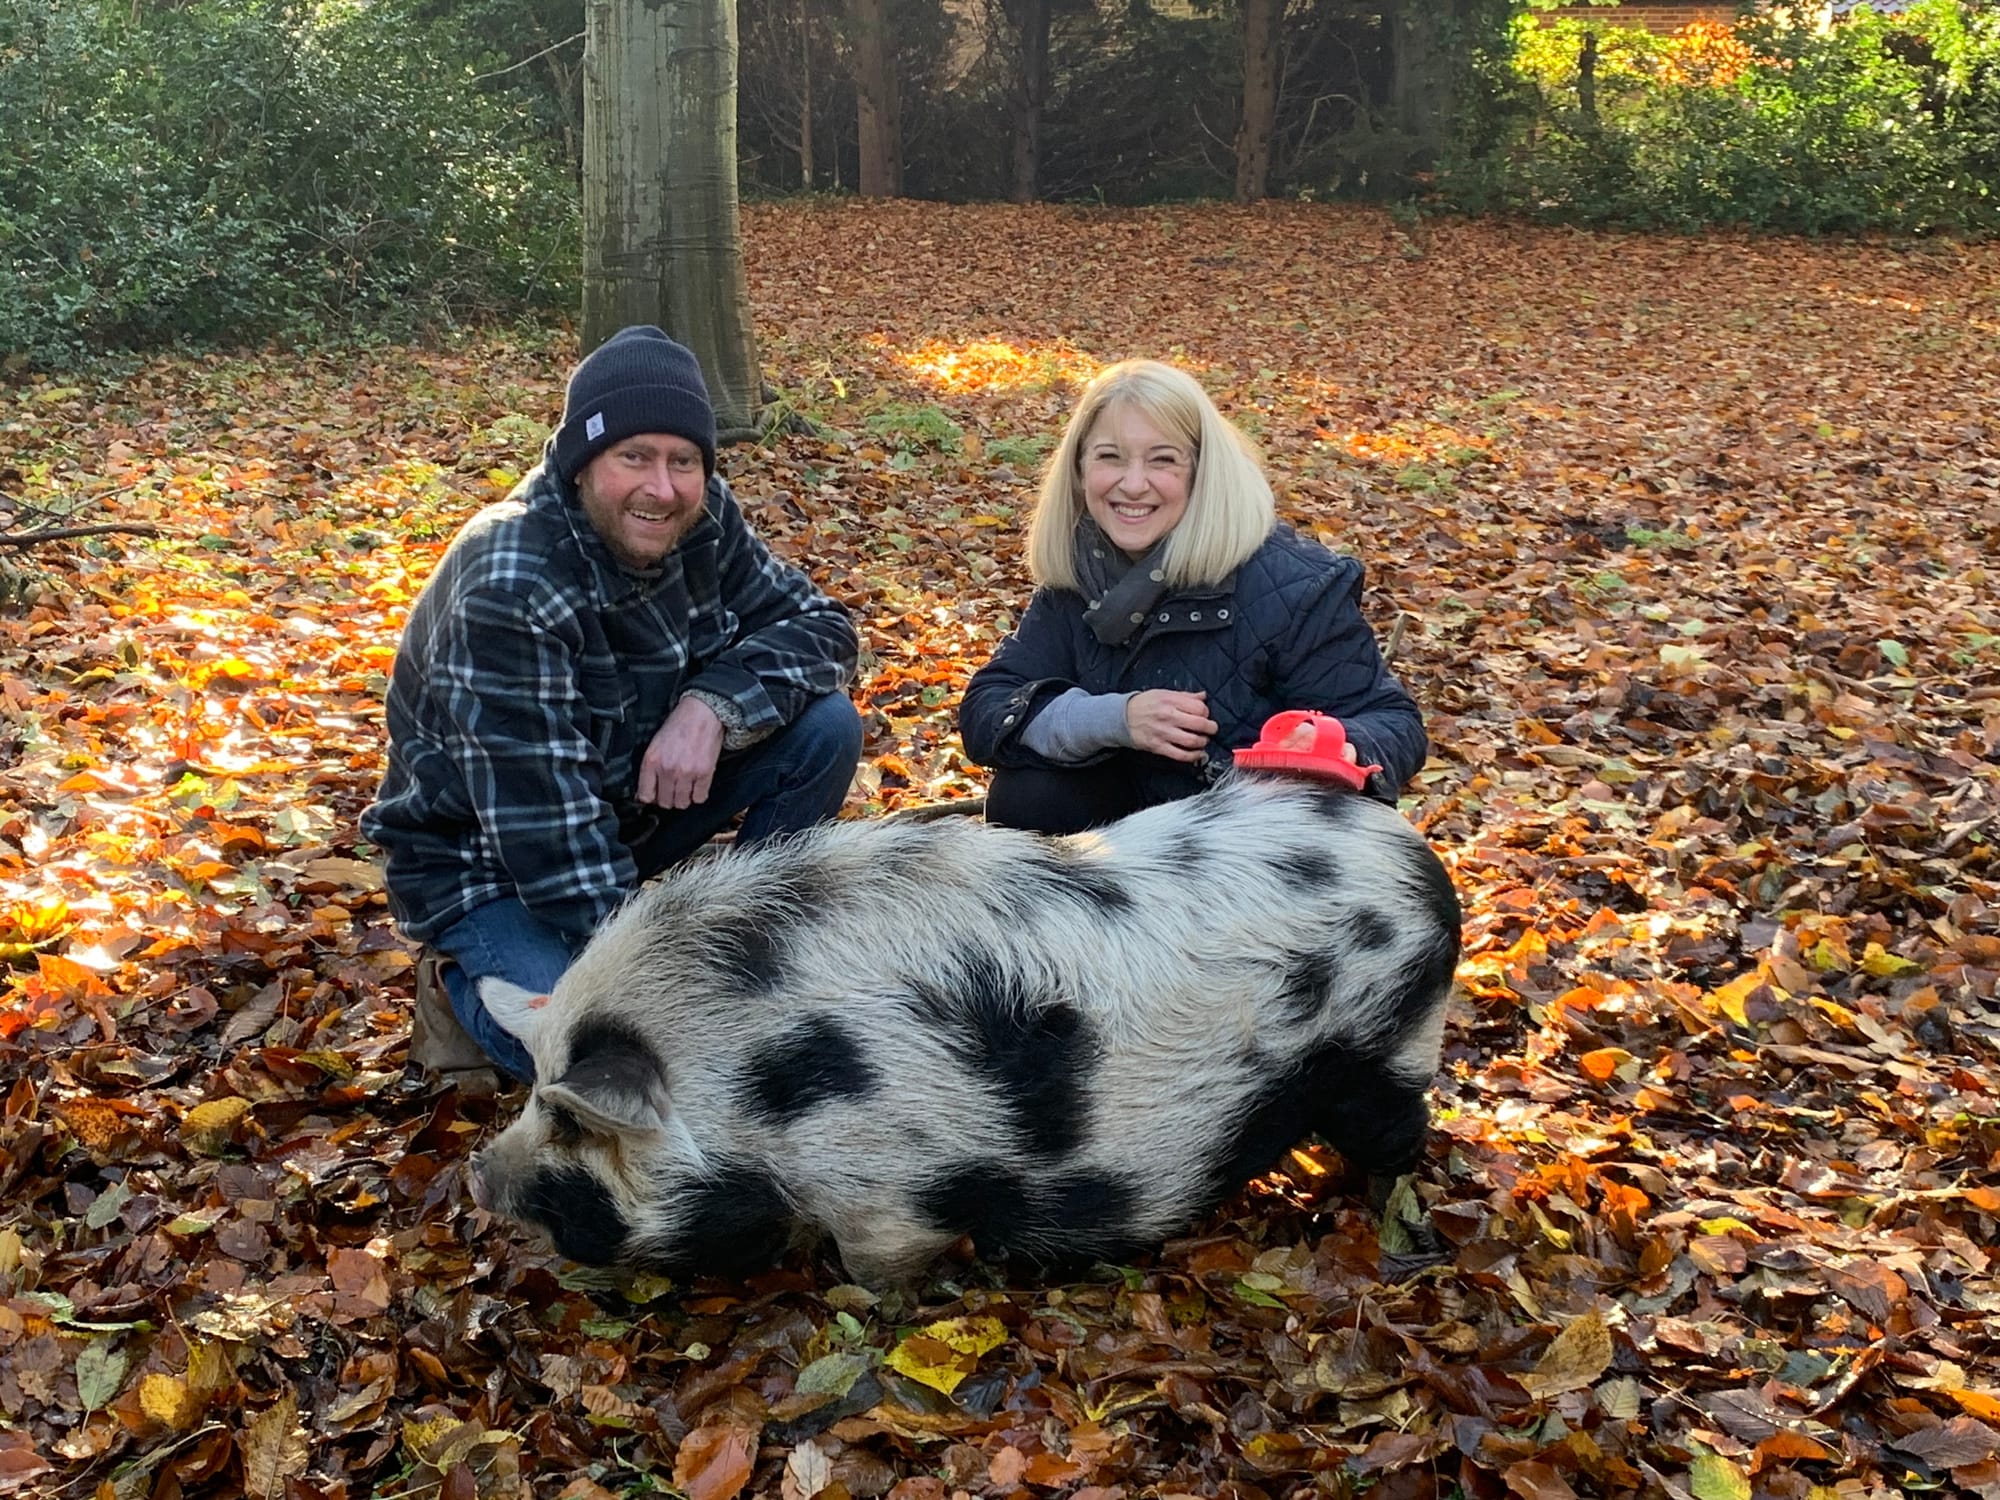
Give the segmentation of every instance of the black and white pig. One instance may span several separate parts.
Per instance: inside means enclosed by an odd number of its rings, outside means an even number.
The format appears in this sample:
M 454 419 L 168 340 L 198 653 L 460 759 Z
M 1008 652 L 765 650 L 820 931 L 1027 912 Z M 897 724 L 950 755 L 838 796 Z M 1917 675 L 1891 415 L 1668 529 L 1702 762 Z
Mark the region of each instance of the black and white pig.
M 520 1117 L 475 1158 L 474 1196 L 489 1209 L 544 1229 L 569 1259 L 686 1274 L 742 1274 L 812 1234 L 830 1235 L 850 1276 L 877 1284 L 909 1276 L 965 1233 L 982 1254 L 1042 1261 L 1116 1256 L 1179 1232 L 1313 1131 L 1370 1173 L 1406 1171 L 1420 1153 L 1459 943 L 1460 909 L 1446 872 L 1421 835 L 1390 806 L 1293 777 L 1238 773 L 1201 796 L 1145 810 L 1098 832 L 1051 839 L 954 817 L 930 823 L 852 822 L 683 865 L 637 895 L 603 926 L 547 999 L 489 980 L 483 998 L 532 1053 L 539 1081 Z

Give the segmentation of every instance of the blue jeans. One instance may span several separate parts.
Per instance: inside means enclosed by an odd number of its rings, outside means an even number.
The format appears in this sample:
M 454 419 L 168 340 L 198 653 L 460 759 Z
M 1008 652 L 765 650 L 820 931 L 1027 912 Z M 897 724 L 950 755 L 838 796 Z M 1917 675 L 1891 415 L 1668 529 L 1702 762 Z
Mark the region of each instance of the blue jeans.
M 858 764 L 862 735 L 858 713 L 844 693 L 817 697 L 795 721 L 758 744 L 720 758 L 707 800 L 686 810 L 651 808 L 640 826 L 625 829 L 641 882 L 687 858 L 742 813 L 736 845 L 750 846 L 777 835 L 803 830 L 837 815 Z M 477 907 L 431 942 L 449 961 L 441 971 L 453 1011 L 463 1028 L 496 1064 L 519 1081 L 534 1082 L 534 1065 L 524 1046 L 491 1017 L 477 993 L 478 980 L 496 976 L 537 993 L 549 992 L 586 940 L 557 930 L 510 896 Z

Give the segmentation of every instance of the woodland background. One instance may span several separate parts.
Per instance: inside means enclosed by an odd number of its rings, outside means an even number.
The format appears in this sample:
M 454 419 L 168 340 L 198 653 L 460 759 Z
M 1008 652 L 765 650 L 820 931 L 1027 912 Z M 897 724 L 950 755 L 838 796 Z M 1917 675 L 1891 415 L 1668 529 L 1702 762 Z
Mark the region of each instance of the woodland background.
M 1467 908 L 1467 947 L 1430 1148 L 1408 1199 L 1373 1217 L 1335 1156 L 1309 1143 L 1184 1239 L 1063 1286 L 954 1257 L 915 1295 L 876 1299 L 810 1255 L 746 1284 L 590 1279 L 469 1204 L 464 1158 L 508 1106 L 434 1091 L 404 1070 L 411 972 L 354 821 L 381 772 L 384 680 L 406 607 L 458 526 L 532 463 L 578 349 L 565 321 L 566 179 L 524 143 L 561 137 L 520 75 L 469 81 L 536 51 L 535 38 L 430 72 L 451 34 L 395 46 L 397 4 L 350 8 L 0 6 L 8 360 L 0 437 L 0 1494 L 112 1496 L 869 1498 L 1693 1495 L 1698 1500 L 2000 1493 L 2000 936 L 2000 606 L 2000 246 L 1953 232 L 1977 217 L 1885 220 L 1882 171 L 1716 178 L 1822 205 L 1849 194 L 1871 235 L 1817 241 L 1748 232 L 1742 200 L 1689 183 L 1620 208 L 1703 203 L 1740 225 L 1665 235 L 1532 222 L 1620 201 L 1556 195 L 1489 218 L 1443 212 L 1456 157 L 1442 152 L 1387 204 L 950 204 L 814 196 L 745 211 L 750 295 L 776 404 L 765 438 L 723 456 L 754 524 L 854 608 L 868 654 L 855 689 L 870 734 L 850 816 L 977 794 L 951 730 L 957 695 L 1027 596 L 1018 537 L 1037 469 L 1084 379 L 1135 352 L 1183 361 L 1266 450 L 1286 517 L 1369 564 L 1375 621 L 1427 713 L 1436 751 L 1403 804 L 1450 864 Z M 1633 176 L 1838 119 L 1875 144 L 1898 133 L 1783 90 L 1819 64 L 1744 61 L 1677 83 L 1659 42 L 1604 38 L 1593 127 L 1569 78 L 1509 72 L 1547 114 L 1515 116 L 1506 182 L 1569 159 Z M 1925 152 L 1979 139 L 1957 85 L 1898 97 Z M 284 59 L 310 97 L 247 85 L 227 109 L 194 102 Z M 22 149 L 24 117 L 66 120 L 66 154 Z M 1666 148 L 1562 157 L 1591 128 Z M 1904 34 L 1866 18 L 1798 49 Z M 1754 29 L 1684 36 L 1683 48 L 1751 47 Z M 1665 127 L 1768 117 L 1776 136 Z M 1180 108 L 1180 94 L 1134 87 L 1125 110 Z M 235 25 L 195 69 L 173 49 Z
M 1643 12 L 1667 34 L 1618 26 L 1619 11 L 1538 0 L 738 0 L 739 174 L 747 196 L 848 191 L 929 199 L 1131 204 L 1216 197 L 1378 200 L 1410 218 L 1445 209 L 1509 212 L 1559 222 L 1690 229 L 1714 223 L 1800 232 L 1979 233 L 2000 226 L 2000 7 L 1987 0 L 1919 0 L 1890 16 L 1800 0 L 1737 17 L 1729 4 L 1655 0 Z M 578 301 L 584 0 L 0 0 L 0 363 L 57 369 L 88 350 L 364 329 L 392 335 L 507 317 L 574 316 Z

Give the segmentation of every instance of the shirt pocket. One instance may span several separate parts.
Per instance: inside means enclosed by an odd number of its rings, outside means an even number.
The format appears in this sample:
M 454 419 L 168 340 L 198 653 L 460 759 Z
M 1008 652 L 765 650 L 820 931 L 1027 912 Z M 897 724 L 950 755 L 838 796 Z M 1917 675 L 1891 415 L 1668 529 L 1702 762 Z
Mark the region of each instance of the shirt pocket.
M 604 763 L 609 784 L 616 787 L 631 774 L 633 719 L 637 697 L 637 686 L 623 674 L 607 670 L 587 670 L 581 675 L 580 686 L 590 719 L 589 734 Z

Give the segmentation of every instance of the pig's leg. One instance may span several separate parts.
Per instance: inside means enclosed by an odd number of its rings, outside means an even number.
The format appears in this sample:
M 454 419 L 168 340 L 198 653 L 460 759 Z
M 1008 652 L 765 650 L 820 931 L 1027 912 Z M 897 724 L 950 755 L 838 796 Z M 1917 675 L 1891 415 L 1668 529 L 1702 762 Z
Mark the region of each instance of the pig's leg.
M 876 1290 L 913 1285 L 933 1261 L 953 1245 L 958 1237 L 911 1223 L 878 1223 L 864 1229 L 852 1225 L 834 1231 L 835 1242 L 846 1273 L 860 1284 Z
M 1315 1102 L 1313 1128 L 1335 1147 L 1349 1164 L 1375 1178 L 1390 1180 L 1413 1169 L 1421 1157 L 1430 1121 L 1425 1086 L 1405 1080 L 1374 1061 L 1356 1061 L 1335 1086 L 1324 1088 Z

